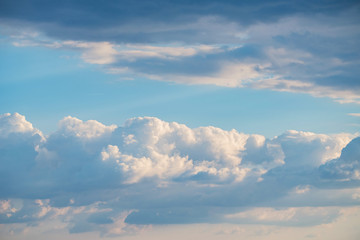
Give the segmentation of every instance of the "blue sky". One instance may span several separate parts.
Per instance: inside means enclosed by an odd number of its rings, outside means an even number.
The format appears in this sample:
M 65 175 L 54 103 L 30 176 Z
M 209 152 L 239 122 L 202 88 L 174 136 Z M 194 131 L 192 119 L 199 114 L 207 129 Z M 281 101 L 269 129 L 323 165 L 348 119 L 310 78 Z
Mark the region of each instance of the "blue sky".
M 293 129 L 323 133 L 356 132 L 358 128 L 358 119 L 347 114 L 357 112 L 359 104 L 340 104 L 328 98 L 316 98 L 303 93 L 276 92 L 269 90 L 261 90 L 245 88 L 231 88 L 208 85 L 187 85 L 176 83 L 151 80 L 141 77 L 130 80 L 124 80 L 116 74 L 105 73 L 103 67 L 85 63 L 81 60 L 79 54 L 75 52 L 37 47 L 16 47 L 3 40 L 1 60 L 2 64 L 1 101 L 7 104 L 2 105 L 2 112 L 18 112 L 27 116 L 35 126 L 48 133 L 56 130 L 56 122 L 65 116 L 70 115 L 85 119 L 95 119 L 108 124 L 116 123 L 120 125 L 128 118 L 140 116 L 154 116 L 169 121 L 177 121 L 195 127 L 212 125 L 230 130 L 234 128 L 241 132 L 262 134 L 271 137 L 275 136 L 289 129 Z
M 360 46 L 360 5 L 355 1 L 196 1 L 85 1 L 69 1 L 53 2 L 37 0 L 25 1 L 18 0 L 0 2 L 0 186 L 0 236 L 5 239 L 42 239 L 55 238 L 96 239 L 112 237 L 124 239 L 165 239 L 174 234 L 182 239 L 180 232 L 186 232 L 193 239 L 240 239 L 302 239 L 306 238 L 325 239 L 357 239 L 360 232 L 353 227 L 360 218 L 359 152 L 360 102 Z

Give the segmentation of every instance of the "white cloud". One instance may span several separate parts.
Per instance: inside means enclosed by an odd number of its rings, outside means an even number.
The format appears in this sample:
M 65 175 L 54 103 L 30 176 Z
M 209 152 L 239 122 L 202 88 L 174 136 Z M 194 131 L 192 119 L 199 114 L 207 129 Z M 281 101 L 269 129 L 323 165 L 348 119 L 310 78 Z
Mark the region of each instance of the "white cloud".
M 272 51 L 273 62 L 265 62 L 260 64 L 236 62 L 224 62 L 220 65 L 219 70 L 213 73 L 206 73 L 202 75 L 195 75 L 189 74 L 185 75 L 179 74 L 138 74 L 150 79 L 162 81 L 171 81 L 184 84 L 200 84 L 214 85 L 226 87 L 232 87 L 260 89 L 267 89 L 281 92 L 302 93 L 309 94 L 315 97 L 325 97 L 330 98 L 339 103 L 353 103 L 360 104 L 360 96 L 357 90 L 348 88 L 340 89 L 334 86 L 318 85 L 315 81 L 293 80 L 289 80 L 279 74 L 274 69 L 275 66 L 280 67 L 290 64 L 304 64 L 304 61 L 292 57 L 283 49 L 277 49 Z M 301 55 L 300 56 L 308 58 L 310 56 L 305 53 L 296 53 Z M 276 60 L 273 55 L 276 54 Z
M 165 155 L 157 152 L 149 148 L 149 157 L 135 157 L 131 155 L 122 154 L 117 146 L 109 145 L 101 152 L 101 156 L 103 161 L 115 161 L 117 166 L 123 174 L 128 176 L 125 183 L 134 183 L 138 182 L 143 178 L 147 177 L 147 178 L 156 176 L 161 179 L 167 179 L 172 177 L 176 177 L 188 170 L 192 169 L 193 167 L 192 161 L 187 158 L 189 157 L 181 157 L 177 155 L 171 156 Z
M 203 44 L 191 45 L 169 44 L 164 45 L 138 44 L 117 44 L 104 41 L 100 42 L 67 40 L 63 41 L 56 41 L 47 38 L 36 32 L 29 34 L 25 31 L 11 37 L 15 40 L 12 44 L 17 47 L 30 47 L 39 46 L 49 48 L 57 48 L 78 50 L 82 52 L 81 57 L 85 62 L 92 64 L 106 65 L 109 64 L 124 60 L 129 61 L 136 61 L 136 60 L 149 58 L 175 60 L 180 58 L 189 57 L 201 54 L 219 53 L 225 51 L 224 47 L 227 45 L 218 45 L 214 44 L 210 45 Z M 126 67 L 121 68 L 126 70 Z
M 342 150 L 353 136 L 344 134 L 335 135 L 331 136 L 306 132 L 300 132 L 292 130 L 272 139 L 266 139 L 260 135 L 249 135 L 240 133 L 235 130 L 227 131 L 213 127 L 203 127 L 191 129 L 184 125 L 173 122 L 169 123 L 150 117 L 129 119 L 122 128 L 115 125 L 106 126 L 94 120 L 84 122 L 74 117 L 65 117 L 59 124 L 58 130 L 49 136 L 43 144 L 33 143 L 33 153 L 37 155 L 33 161 L 49 166 L 58 166 L 66 166 L 71 169 L 76 166 L 87 163 L 87 167 L 92 168 L 91 164 L 104 164 L 105 169 L 113 162 L 110 172 L 120 171 L 120 177 L 126 182 L 135 183 L 144 178 L 154 177 L 170 180 L 181 175 L 186 178 L 196 175 L 203 174 L 216 177 L 223 180 L 233 178 L 241 181 L 247 176 L 263 174 L 269 169 L 283 165 L 287 167 L 302 166 L 317 167 L 331 160 L 339 157 Z M 3 116 L 2 124 L 7 131 L 26 133 L 41 133 L 37 130 L 19 114 L 7 114 Z
M 279 75 L 278 77 L 265 79 L 258 81 L 250 83 L 250 86 L 256 89 L 270 89 L 276 91 L 285 92 L 304 93 L 309 94 L 315 97 L 327 97 L 331 98 L 340 103 L 355 103 L 360 104 L 360 95 L 354 90 L 349 89 L 343 90 L 337 89 L 330 86 L 321 86 L 311 82 L 306 82 L 298 80 L 290 80 L 282 79 Z
M 255 208 L 241 212 L 227 215 L 225 215 L 225 218 L 233 222 L 244 223 L 257 223 L 268 224 L 291 225 L 311 225 L 311 226 L 320 224 L 329 223 L 333 221 L 339 217 L 341 209 L 337 207 L 296 207 L 279 209 L 271 208 L 266 208 L 258 207 L 260 208 Z
M 336 159 L 325 164 L 321 166 L 321 171 L 324 177 L 328 178 L 337 179 L 341 181 L 360 180 L 360 138 L 355 138 L 348 144 L 343 148 L 340 156 Z
M 175 122 L 167 122 L 151 117 L 130 118 L 123 126 L 104 125 L 94 120 L 83 121 L 73 117 L 66 117 L 60 121 L 57 131 L 45 137 L 19 114 L 2 114 L 0 129 L 4 132 L 0 140 L 0 162 L 0 183 L 12 182 L 9 184 L 2 184 L 0 212 L 0 222 L 5 223 L 16 223 L 20 221 L 32 223 L 45 221 L 49 219 L 63 219 L 67 224 L 63 227 L 72 232 L 97 231 L 107 236 L 137 231 L 139 227 L 132 224 L 175 223 L 196 221 L 209 222 L 213 219 L 251 219 L 255 222 L 279 223 L 289 221 L 292 225 L 303 224 L 310 219 L 312 209 L 291 207 L 301 202 L 309 204 L 313 199 L 315 206 L 320 207 L 323 199 L 329 204 L 353 204 L 358 201 L 355 191 L 341 192 L 342 188 L 319 194 L 322 184 L 329 188 L 340 179 L 356 185 L 359 173 L 357 143 L 359 139 L 349 134 L 327 135 L 292 130 L 268 140 L 264 136 L 243 134 L 235 130 L 227 131 L 214 127 L 201 127 L 193 129 Z M 262 203 L 263 208 L 229 217 L 228 209 L 248 206 Z M 312 225 L 329 219 L 318 208 Z M 281 209 L 274 209 L 269 200 L 288 206 Z M 342 197 L 333 198 L 334 191 Z M 306 196 L 307 201 L 299 201 Z
M 145 58 L 153 58 L 174 59 L 184 57 L 188 57 L 204 53 L 214 53 L 223 51 L 220 46 L 212 45 L 202 45 L 178 46 L 174 45 L 164 46 L 149 45 L 145 45 L 137 44 L 139 45 L 129 44 L 123 45 L 117 45 L 116 47 L 118 51 L 117 54 L 120 59 L 125 59 L 134 61 L 138 59 Z
M 285 155 L 285 160 L 286 164 L 294 166 L 319 166 L 325 163 L 330 160 L 334 159 L 340 156 L 342 150 L 351 140 L 354 136 L 347 134 L 339 134 L 330 136 L 323 134 L 316 134 L 311 132 L 307 132 L 292 130 L 288 130 L 288 131 L 274 139 L 274 142 L 279 142 L 281 145 Z
M 7 113 L 0 115 L 0 137 L 6 138 L 9 134 L 13 133 L 26 134 L 34 135 L 36 134 L 40 134 L 40 133 L 37 129 L 33 128 L 32 124 L 30 122 L 26 121 L 25 117 L 17 113 L 13 114 Z
M 256 208 L 251 210 L 243 212 L 227 215 L 226 214 L 225 218 L 234 219 L 246 219 L 248 222 L 250 218 L 252 221 L 271 222 L 278 222 L 278 221 L 282 222 L 291 220 L 295 215 L 296 214 L 296 210 L 295 208 L 291 208 L 280 210 L 278 210 L 270 208 Z
M 69 116 L 62 119 L 59 123 L 59 127 L 58 132 L 59 134 L 63 134 L 69 136 L 74 136 L 78 137 L 82 139 L 88 139 L 95 138 L 110 134 L 118 127 L 115 125 L 106 126 L 94 120 L 89 120 L 85 122 L 76 118 Z
M 214 73 L 201 75 L 202 76 L 196 75 L 167 74 L 157 75 L 145 75 L 151 79 L 165 81 L 172 81 L 185 84 L 204 84 L 221 86 L 228 87 L 244 87 L 248 84 L 254 81 L 257 81 L 261 79 L 265 79 L 269 77 L 266 70 L 266 65 L 236 62 L 223 62 L 221 65 L 220 70 Z
M 203 53 L 213 53 L 222 51 L 220 47 L 211 45 L 178 46 L 167 46 L 145 45 L 137 44 L 139 45 L 130 44 L 120 45 L 107 42 L 91 42 L 69 41 L 65 41 L 61 43 L 62 47 L 69 47 L 77 49 L 85 49 L 82 55 L 83 61 L 94 64 L 109 64 L 120 60 L 135 61 L 139 59 L 148 58 L 173 59 L 192 56 Z
M 176 163 L 187 162 L 198 169 L 207 166 L 212 166 L 219 170 L 223 167 L 231 168 L 241 166 L 243 159 L 247 159 L 247 164 L 263 164 L 274 161 L 281 165 L 284 160 L 287 165 L 292 164 L 312 165 L 318 166 L 332 159 L 339 157 L 341 149 L 351 140 L 352 135 L 341 134 L 331 136 L 307 132 L 289 131 L 271 140 L 266 140 L 262 135 L 249 135 L 240 133 L 235 130 L 227 131 L 213 127 L 202 127 L 195 129 L 191 129 L 184 125 L 173 122 L 169 123 L 151 117 L 129 119 L 122 128 L 115 125 L 106 126 L 94 120 L 84 122 L 74 117 L 67 117 L 59 122 L 59 129 L 48 137 L 47 143 L 37 148 L 38 153 L 45 155 L 50 153 L 46 148 L 48 144 L 52 150 L 61 138 L 70 140 L 70 138 L 88 142 L 83 147 L 96 152 L 97 156 L 104 161 L 111 159 L 116 161 L 122 158 L 131 163 L 134 157 L 134 163 L 138 163 L 143 156 L 144 162 L 150 161 L 152 165 L 155 158 L 160 162 L 166 159 L 160 166 L 166 166 L 172 162 Z M 3 129 L 12 129 L 7 125 L 12 124 L 13 132 L 30 132 L 38 133 L 39 131 L 32 128 L 31 123 L 27 122 L 24 117 L 18 114 L 5 114 L 3 118 Z M 301 146 L 309 149 L 304 153 L 297 152 L 295 146 Z M 258 161 L 254 155 L 254 151 L 261 152 L 263 161 Z M 95 141 L 98 150 L 94 149 Z M 250 155 L 255 159 L 248 159 Z M 267 160 L 263 159 L 267 156 Z
M 117 52 L 114 48 L 114 45 L 108 42 L 88 42 L 68 41 L 64 41 L 63 43 L 59 43 L 64 47 L 71 47 L 73 48 L 84 49 L 84 51 L 81 56 L 84 61 L 88 63 L 95 64 L 108 64 L 112 63 L 116 61 L 116 56 Z

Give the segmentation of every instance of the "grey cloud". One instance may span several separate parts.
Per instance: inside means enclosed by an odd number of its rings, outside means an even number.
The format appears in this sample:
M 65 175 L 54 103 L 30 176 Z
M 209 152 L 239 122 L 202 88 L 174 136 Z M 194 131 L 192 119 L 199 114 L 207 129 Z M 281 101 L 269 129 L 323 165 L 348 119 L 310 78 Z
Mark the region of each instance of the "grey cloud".
M 333 14 L 341 10 L 351 8 L 358 5 L 356 1 L 296 1 L 288 2 L 278 1 L 267 3 L 260 1 L 244 2 L 232 1 L 228 2 L 216 1 L 175 1 L 171 2 L 160 0 L 150 2 L 146 1 L 109 1 L 102 3 L 95 1 L 71 1 L 51 2 L 36 0 L 30 2 L 18 0 L 20 1 L 3 1 L 0 15 L 6 19 L 20 20 L 36 24 L 51 36 L 58 38 L 65 38 L 77 40 L 89 40 L 102 41 L 110 38 L 122 42 L 127 41 L 134 42 L 166 39 L 172 41 L 182 41 L 184 36 L 190 37 L 190 32 L 185 33 L 171 27 L 180 24 L 185 25 L 192 22 L 202 16 L 221 16 L 231 21 L 238 22 L 242 25 L 248 25 L 258 22 L 276 22 L 279 18 L 299 14 L 307 15 L 322 14 Z M 153 37 L 145 34 L 138 35 L 137 31 L 132 31 L 126 28 L 127 22 L 137 26 L 141 23 L 150 21 L 153 26 L 157 24 L 163 27 L 156 31 L 157 36 Z M 118 28 L 123 29 L 125 24 L 125 32 L 108 31 Z
M 146 1 L 117 1 L 104 3 L 76 1 L 65 1 L 57 4 L 38 1 L 33 1 L 31 5 L 22 1 L 6 1 L 1 13 L 4 29 L 3 34 L 11 37 L 16 46 L 39 46 L 69 49 L 81 52 L 84 61 L 94 64 L 103 64 L 106 72 L 119 74 L 126 78 L 134 78 L 138 77 L 189 84 L 211 84 L 230 87 L 244 87 L 311 94 L 316 97 L 329 97 L 342 103 L 359 102 L 359 47 L 355 39 L 359 39 L 359 4 L 355 1 L 296 1 L 291 3 L 279 1 L 270 3 L 256 2 L 234 2 L 202 1 L 198 3 L 157 1 L 150 3 Z M 197 52 L 192 55 L 178 55 L 168 58 L 157 52 L 142 52 L 143 56 L 134 56 L 134 52 L 116 49 L 122 46 L 136 43 L 147 47 L 172 46 L 176 44 L 187 47 L 202 45 L 221 46 L 222 51 Z

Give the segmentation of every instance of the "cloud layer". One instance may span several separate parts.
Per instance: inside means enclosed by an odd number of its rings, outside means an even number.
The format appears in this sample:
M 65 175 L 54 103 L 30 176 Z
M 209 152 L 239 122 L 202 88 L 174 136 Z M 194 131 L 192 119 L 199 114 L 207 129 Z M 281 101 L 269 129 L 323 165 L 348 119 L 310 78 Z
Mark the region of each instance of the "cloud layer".
M 326 135 L 292 130 L 271 139 L 258 135 L 243 134 L 235 130 L 227 131 L 212 126 L 193 129 L 175 122 L 165 122 L 157 118 L 143 117 L 130 119 L 122 126 L 111 125 L 107 126 L 94 120 L 84 121 L 69 116 L 60 121 L 58 130 L 46 137 L 21 115 L 16 113 L 0 115 L 0 176 L 1 190 L 0 223 L 24 223 L 33 224 L 45 221 L 61 221 L 70 232 L 97 231 L 107 236 L 126 234 L 139 231 L 147 224 L 179 223 L 243 222 L 298 225 L 331 222 L 339 216 L 338 210 L 320 208 L 324 206 L 350 206 L 359 204 L 360 138 L 350 134 Z M 314 214 L 320 217 L 313 218 Z
M 8 41 L 19 47 L 39 46 L 67 50 L 78 51 L 81 59 L 87 63 L 101 65 L 105 72 L 119 75 L 123 79 L 143 78 L 187 84 L 210 84 L 229 87 L 243 87 L 309 94 L 316 97 L 328 97 L 342 103 L 360 103 L 359 66 L 360 59 L 357 41 L 360 35 L 359 6 L 358 1 L 293 1 L 289 3 L 281 1 L 274 1 L 270 4 L 257 1 L 242 3 L 238 2 L 202 1 L 195 3 L 184 1 L 174 1 L 170 3 L 160 0 L 150 2 L 144 1 L 108 1 L 104 3 L 76 1 L 67 1 L 59 3 L 46 3 L 36 0 L 29 4 L 23 1 L 5 1 L 0 16 L 2 23 L 2 35 L 8 36 Z

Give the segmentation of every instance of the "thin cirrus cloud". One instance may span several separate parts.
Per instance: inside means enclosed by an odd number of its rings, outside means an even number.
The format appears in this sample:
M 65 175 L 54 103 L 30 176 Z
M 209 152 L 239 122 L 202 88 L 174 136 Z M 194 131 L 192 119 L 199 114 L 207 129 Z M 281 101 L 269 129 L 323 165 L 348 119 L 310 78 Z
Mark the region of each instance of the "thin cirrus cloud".
M 145 117 L 129 119 L 123 126 L 105 125 L 95 120 L 83 121 L 70 116 L 60 120 L 58 130 L 46 137 L 21 115 L 16 113 L 1 115 L 0 120 L 0 172 L 0 182 L 5 183 L 11 181 L 12 184 L 1 184 L 0 220 L 2 224 L 45 223 L 49 221 L 60 221 L 62 228 L 72 233 L 95 231 L 105 236 L 115 236 L 145 231 L 149 225 L 199 223 L 245 223 L 296 226 L 312 226 L 332 222 L 342 216 L 342 207 L 351 206 L 358 202 L 360 177 L 359 172 L 359 137 L 349 134 L 326 135 L 292 130 L 270 139 L 260 135 L 243 134 L 235 130 L 227 131 L 211 126 L 192 129 L 176 122 L 166 122 L 156 118 Z
M 117 74 L 125 79 L 142 78 L 186 84 L 209 84 L 228 87 L 242 87 L 309 94 L 316 97 L 327 97 L 341 103 L 359 103 L 359 47 L 355 39 L 359 39 L 359 5 L 354 1 L 325 1 L 308 1 L 304 3 L 275 1 L 270 4 L 256 1 L 252 3 L 226 3 L 215 1 L 203 1 L 191 4 L 181 1 L 169 3 L 160 0 L 150 3 L 145 1 L 123 2 L 110 1 L 103 3 L 96 10 L 77 1 L 54 4 L 35 1 L 30 6 L 22 1 L 7 2 L 0 14 L 3 24 L 3 35 L 11 36 L 9 40 L 16 46 L 39 46 L 71 49 L 79 52 L 82 59 L 88 63 L 101 65 L 107 73 Z M 20 9 L 19 2 L 28 6 Z M 66 18 L 61 17 L 61 12 L 66 13 Z

